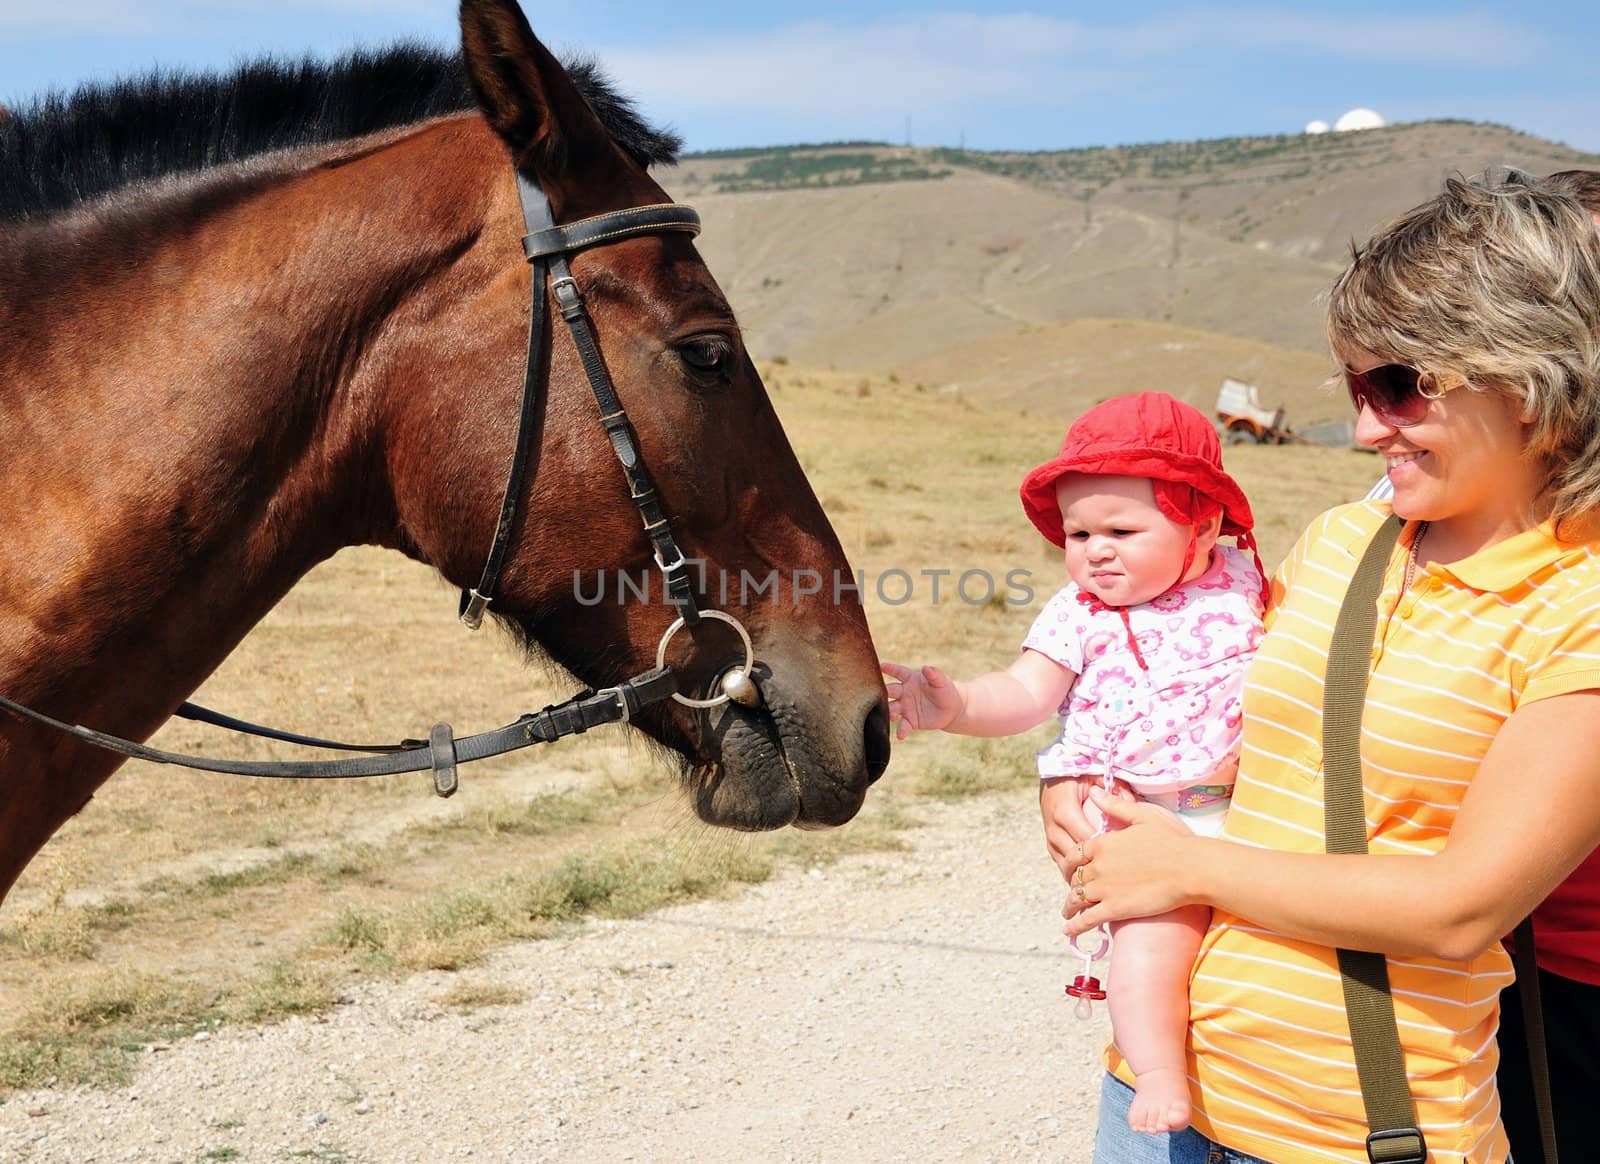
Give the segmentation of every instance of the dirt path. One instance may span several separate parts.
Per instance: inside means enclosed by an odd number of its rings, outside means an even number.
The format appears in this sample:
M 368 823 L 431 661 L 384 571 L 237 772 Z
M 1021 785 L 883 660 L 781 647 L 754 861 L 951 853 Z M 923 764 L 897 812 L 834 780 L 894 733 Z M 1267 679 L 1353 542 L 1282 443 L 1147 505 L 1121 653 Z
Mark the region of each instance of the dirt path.
M 352 1161 L 712 1161 L 1089 1160 L 1105 1019 L 1077 1022 L 1059 988 L 1071 969 L 1055 916 L 1059 905 L 1029 797 L 1013 795 L 917 807 L 925 825 L 907 833 L 910 851 L 850 858 L 826 869 L 792 872 L 730 900 L 693 904 L 632 921 L 593 923 L 567 939 L 508 947 L 480 968 L 364 986 L 323 1019 L 220 1032 L 147 1053 L 128 1088 L 21 1093 L 0 1104 L 0 1159 L 30 1162 L 281 1160 Z M 522 1001 L 459 1011 L 442 1001 L 467 989 L 522 992 Z

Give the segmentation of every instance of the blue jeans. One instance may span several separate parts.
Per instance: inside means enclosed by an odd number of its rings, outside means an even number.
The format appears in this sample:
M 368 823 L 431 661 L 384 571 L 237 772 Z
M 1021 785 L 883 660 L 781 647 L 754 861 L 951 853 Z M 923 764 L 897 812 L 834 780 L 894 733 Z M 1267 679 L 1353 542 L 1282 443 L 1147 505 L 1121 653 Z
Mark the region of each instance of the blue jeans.
M 1108 1072 L 1103 1081 L 1093 1160 L 1095 1164 L 1267 1164 L 1258 1158 L 1218 1144 L 1191 1128 L 1175 1133 L 1148 1135 L 1131 1131 L 1126 1123 L 1134 1091 Z

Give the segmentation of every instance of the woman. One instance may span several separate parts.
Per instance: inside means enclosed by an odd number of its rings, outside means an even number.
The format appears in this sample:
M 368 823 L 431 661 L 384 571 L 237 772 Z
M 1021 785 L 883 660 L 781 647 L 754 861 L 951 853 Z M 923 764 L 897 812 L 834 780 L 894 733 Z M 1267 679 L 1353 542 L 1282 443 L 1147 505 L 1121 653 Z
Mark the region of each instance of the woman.
M 1214 919 L 1194 968 L 1189 1056 L 1195 1127 L 1162 1145 L 1121 1128 L 1127 1072 L 1111 1048 L 1096 1160 L 1197 1159 L 1224 1145 L 1234 1159 L 1364 1161 L 1367 1130 L 1334 948 L 1385 952 L 1408 1080 L 1431 1161 L 1504 1161 L 1508 1150 L 1494 1084 L 1497 996 L 1512 974 L 1499 940 L 1600 843 L 1600 239 L 1578 202 L 1516 176 L 1447 184 L 1442 194 L 1385 229 L 1357 254 L 1331 294 L 1329 332 L 1358 412 L 1357 438 L 1385 455 L 1395 513 L 1407 520 L 1381 593 L 1360 744 L 1370 856 L 1326 855 L 1321 782 L 1321 685 L 1332 626 L 1356 562 L 1388 512 L 1381 502 L 1336 508 L 1313 523 L 1276 577 L 1270 628 L 1247 680 L 1242 768 L 1223 840 L 1196 837 L 1148 806 L 1100 805 L 1130 827 L 1076 844 L 1059 832 L 1086 837 L 1078 792 L 1055 793 L 1053 842 L 1071 879 L 1069 932 L 1192 904 L 1211 905 Z

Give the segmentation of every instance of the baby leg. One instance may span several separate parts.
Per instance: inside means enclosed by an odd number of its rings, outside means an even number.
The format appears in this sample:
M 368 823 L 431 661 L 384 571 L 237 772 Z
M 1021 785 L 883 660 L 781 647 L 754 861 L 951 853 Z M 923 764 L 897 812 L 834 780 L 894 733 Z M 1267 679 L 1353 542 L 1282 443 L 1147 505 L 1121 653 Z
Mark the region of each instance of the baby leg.
M 1131 1131 L 1153 1134 L 1182 1130 L 1189 1125 L 1191 1112 L 1186 1065 L 1189 975 L 1210 917 L 1205 906 L 1189 906 L 1162 915 L 1113 924 L 1108 999 L 1115 1043 L 1135 1074 L 1135 1094 L 1127 1117 Z

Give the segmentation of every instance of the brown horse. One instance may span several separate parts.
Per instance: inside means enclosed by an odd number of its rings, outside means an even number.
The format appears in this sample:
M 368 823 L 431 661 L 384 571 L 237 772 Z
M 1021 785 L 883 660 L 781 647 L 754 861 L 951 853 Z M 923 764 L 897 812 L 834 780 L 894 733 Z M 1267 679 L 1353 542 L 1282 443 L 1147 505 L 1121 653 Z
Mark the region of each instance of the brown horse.
M 545 189 L 558 222 L 669 200 L 645 169 L 651 149 L 610 130 L 640 127 L 603 89 L 585 94 L 536 39 L 512 0 L 462 0 L 463 61 L 478 108 L 336 141 L 324 140 L 129 184 L 81 204 L 14 213 L 0 235 L 0 693 L 57 718 L 140 740 L 155 730 L 309 568 L 347 544 L 381 544 L 435 567 L 456 586 L 474 586 L 493 536 L 516 431 L 531 298 L 513 168 Z M 780 591 L 702 591 L 702 602 L 739 617 L 753 635 L 763 705 L 702 710 L 661 703 L 633 723 L 680 755 L 694 807 L 707 822 L 748 830 L 847 822 L 889 759 L 883 689 L 863 613 L 850 591 L 790 585 L 798 570 L 848 580 L 850 567 L 776 419 L 728 305 L 684 233 L 660 232 L 578 252 L 570 263 L 679 542 L 710 579 L 779 576 Z M 657 570 L 569 335 L 546 326 L 532 465 L 493 613 L 584 682 L 602 688 L 648 668 L 676 609 L 659 602 L 585 604 L 573 579 L 605 572 L 643 581 Z M 0 892 L 122 761 L 49 729 L 0 714 Z M 683 681 L 703 693 L 732 652 L 697 638 Z M 64 182 L 96 189 L 90 173 Z M 6 132 L 31 125 L 25 110 Z

